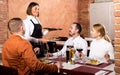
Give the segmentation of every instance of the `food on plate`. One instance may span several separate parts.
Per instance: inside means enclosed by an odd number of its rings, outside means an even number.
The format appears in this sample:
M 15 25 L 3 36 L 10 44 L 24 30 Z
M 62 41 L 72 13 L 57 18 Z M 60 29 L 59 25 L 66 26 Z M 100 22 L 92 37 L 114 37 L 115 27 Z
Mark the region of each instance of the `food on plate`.
M 42 60 L 40 61 L 46 64 L 47 64 L 51 61 L 47 60 Z
M 96 59 L 91 59 L 87 62 L 90 64 L 96 65 L 100 64 L 100 61 Z
M 44 60 L 45 65 L 46 64 L 49 63 L 49 60 Z

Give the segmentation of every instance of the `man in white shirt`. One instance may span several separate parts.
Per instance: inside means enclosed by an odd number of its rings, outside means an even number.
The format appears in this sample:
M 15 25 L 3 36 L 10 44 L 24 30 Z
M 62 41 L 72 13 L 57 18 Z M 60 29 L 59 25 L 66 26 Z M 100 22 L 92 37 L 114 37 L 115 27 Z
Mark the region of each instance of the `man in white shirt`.
M 51 54 L 54 56 L 58 56 L 66 54 L 67 46 L 68 45 L 73 45 L 75 50 L 78 48 L 79 48 L 83 49 L 82 54 L 82 56 L 86 56 L 87 54 L 87 44 L 86 40 L 81 37 L 80 34 L 82 30 L 82 28 L 80 24 L 75 22 L 71 25 L 71 26 L 69 30 L 69 35 L 71 36 L 65 43 L 63 47 L 60 51 L 53 53 Z M 79 55 L 78 51 L 76 51 L 75 56 L 78 57 L 79 57 Z

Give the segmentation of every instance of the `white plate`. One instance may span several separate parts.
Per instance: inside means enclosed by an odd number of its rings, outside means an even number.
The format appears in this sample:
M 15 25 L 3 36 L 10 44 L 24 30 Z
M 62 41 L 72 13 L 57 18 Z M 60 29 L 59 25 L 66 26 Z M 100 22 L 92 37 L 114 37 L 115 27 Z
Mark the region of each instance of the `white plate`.
M 97 62 L 91 62 L 89 59 L 86 63 L 86 64 L 95 65 L 100 65 L 102 63 L 98 60 L 95 61 Z

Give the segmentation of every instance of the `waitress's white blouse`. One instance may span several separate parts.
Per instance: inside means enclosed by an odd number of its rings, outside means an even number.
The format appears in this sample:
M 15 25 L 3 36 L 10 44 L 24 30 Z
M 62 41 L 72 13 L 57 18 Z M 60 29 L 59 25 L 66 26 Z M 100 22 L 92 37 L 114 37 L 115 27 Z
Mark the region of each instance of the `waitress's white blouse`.
M 30 41 L 35 42 L 36 42 L 37 44 L 38 40 L 39 39 L 32 37 L 31 36 L 34 30 L 34 26 L 32 22 L 29 20 L 32 20 L 35 24 L 39 24 L 40 23 L 41 24 L 37 17 L 34 17 L 30 15 L 29 14 L 25 20 L 23 20 L 23 21 L 25 29 L 25 34 L 24 35 L 26 39 Z M 43 35 L 46 35 L 48 32 L 48 30 L 47 30 L 43 32 Z

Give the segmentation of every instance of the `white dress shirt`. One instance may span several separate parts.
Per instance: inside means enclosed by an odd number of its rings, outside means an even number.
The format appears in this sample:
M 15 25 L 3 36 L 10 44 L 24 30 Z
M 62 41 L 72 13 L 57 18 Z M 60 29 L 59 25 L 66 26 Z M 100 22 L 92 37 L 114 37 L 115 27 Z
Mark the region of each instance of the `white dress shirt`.
M 53 53 L 53 56 L 58 56 L 66 54 L 67 45 L 73 45 L 76 51 L 76 47 L 77 48 L 82 48 L 83 49 L 82 53 L 83 51 L 83 54 L 87 55 L 87 44 L 86 40 L 79 36 L 75 38 L 70 37 L 65 43 L 63 47 L 60 51 Z M 79 57 L 78 52 L 77 50 L 75 54 L 76 57 Z
M 40 23 L 41 24 L 37 17 L 35 17 L 28 15 L 26 19 L 24 20 L 23 21 L 25 29 L 25 34 L 24 35 L 26 39 L 30 41 L 35 42 L 36 42 L 37 44 L 38 40 L 39 39 L 32 37 L 31 36 L 34 30 L 34 26 L 32 22 L 29 20 L 32 20 L 35 24 L 39 24 Z M 48 30 L 47 30 L 43 32 L 43 35 L 46 35 L 48 32 Z
M 105 54 L 109 53 L 108 54 L 110 55 L 110 59 L 114 59 L 114 50 L 112 44 L 104 39 L 103 37 L 102 39 L 96 40 L 95 39 L 91 42 L 90 49 L 90 53 L 89 57 L 91 58 L 100 59 L 102 61 L 106 62 L 105 57 L 104 59 Z

